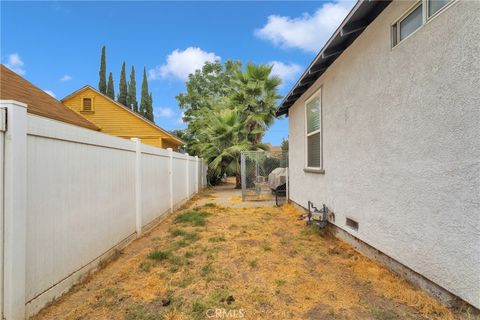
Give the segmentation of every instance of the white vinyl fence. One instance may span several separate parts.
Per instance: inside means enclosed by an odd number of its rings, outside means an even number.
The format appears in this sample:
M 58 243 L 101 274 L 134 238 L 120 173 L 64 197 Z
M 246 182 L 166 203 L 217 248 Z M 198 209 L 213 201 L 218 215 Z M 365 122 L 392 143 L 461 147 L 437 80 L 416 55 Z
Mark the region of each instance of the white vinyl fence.
M 206 185 L 206 164 L 198 158 L 142 144 L 138 139 L 126 140 L 64 123 L 28 114 L 25 105 L 14 101 L 0 101 L 0 112 L 6 111 L 6 127 L 0 131 L 0 146 L 4 145 L 0 154 L 0 162 L 4 163 L 4 183 L 0 186 L 3 222 L 3 261 L 0 281 L 3 275 L 2 311 L 6 319 L 22 319 L 35 313 L 47 303 L 67 290 L 87 272 L 96 267 L 98 263 L 139 235 L 167 212 L 171 212 Z

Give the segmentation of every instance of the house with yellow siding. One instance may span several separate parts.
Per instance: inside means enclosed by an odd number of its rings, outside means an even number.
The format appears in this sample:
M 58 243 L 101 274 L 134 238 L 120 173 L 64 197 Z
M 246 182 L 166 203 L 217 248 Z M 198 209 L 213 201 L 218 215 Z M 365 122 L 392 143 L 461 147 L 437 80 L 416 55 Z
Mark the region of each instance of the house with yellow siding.
M 67 96 L 61 101 L 64 105 L 76 112 L 100 128 L 101 132 L 128 139 L 133 138 L 139 138 L 143 143 L 162 148 L 171 148 L 176 151 L 184 142 L 174 135 L 161 128 L 132 110 L 103 94 L 89 85 L 87 85 Z

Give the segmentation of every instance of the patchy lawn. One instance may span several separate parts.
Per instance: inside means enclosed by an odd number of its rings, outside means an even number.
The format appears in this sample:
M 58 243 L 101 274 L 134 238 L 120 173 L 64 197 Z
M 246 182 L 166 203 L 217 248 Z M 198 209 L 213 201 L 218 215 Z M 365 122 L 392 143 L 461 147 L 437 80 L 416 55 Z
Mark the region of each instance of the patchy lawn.
M 298 219 L 300 212 L 288 205 L 278 208 L 244 208 L 219 206 L 208 192 L 190 201 L 185 208 L 168 217 L 149 234 L 137 240 L 124 250 L 116 261 L 110 263 L 38 315 L 34 319 L 205 319 L 207 315 L 219 318 L 268 319 L 450 319 L 455 317 L 447 308 L 387 270 L 354 251 L 351 247 L 313 228 L 308 228 Z

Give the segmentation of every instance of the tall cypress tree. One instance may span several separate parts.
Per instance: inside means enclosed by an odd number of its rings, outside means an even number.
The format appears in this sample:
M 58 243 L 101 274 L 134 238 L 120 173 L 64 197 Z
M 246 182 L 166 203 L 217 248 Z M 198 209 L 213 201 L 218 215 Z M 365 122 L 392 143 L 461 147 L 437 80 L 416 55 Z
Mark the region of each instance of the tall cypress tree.
M 118 102 L 126 106 L 128 106 L 127 103 L 127 93 L 128 89 L 127 88 L 126 75 L 125 66 L 125 62 L 123 62 L 120 76 L 119 87 Z
M 139 114 L 147 118 L 147 112 L 149 104 L 149 98 L 148 85 L 146 72 L 146 68 L 144 66 L 143 78 L 142 82 L 141 95 L 140 107 Z
M 135 70 L 133 64 L 132 66 L 129 84 L 128 84 L 127 105 L 129 108 L 136 112 L 138 112 L 138 106 L 136 94 L 136 87 Z
M 154 122 L 153 107 L 153 100 L 152 93 L 150 93 L 149 96 L 147 112 L 146 116 L 150 121 Z
M 104 94 L 105 94 L 107 90 L 106 75 L 106 47 L 104 46 L 102 47 L 101 60 L 99 74 L 99 83 L 98 87 L 100 92 Z
M 114 100 L 115 98 L 114 86 L 113 77 L 112 73 L 110 71 L 109 75 L 107 88 L 106 93 L 107 96 Z

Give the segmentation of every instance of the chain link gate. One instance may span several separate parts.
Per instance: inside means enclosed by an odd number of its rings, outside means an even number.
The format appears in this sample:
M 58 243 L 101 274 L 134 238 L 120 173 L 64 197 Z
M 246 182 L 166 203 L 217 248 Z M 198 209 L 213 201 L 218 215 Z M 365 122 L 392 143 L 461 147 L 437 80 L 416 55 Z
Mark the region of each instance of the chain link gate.
M 279 195 L 288 196 L 288 152 L 284 151 L 243 151 L 241 154 L 241 171 L 242 201 L 253 201 L 274 200 Z

